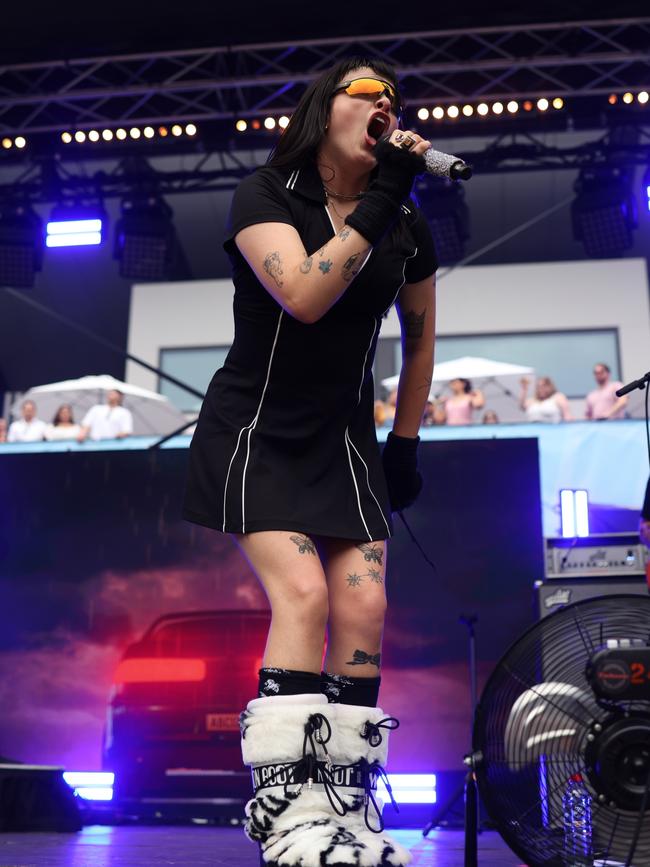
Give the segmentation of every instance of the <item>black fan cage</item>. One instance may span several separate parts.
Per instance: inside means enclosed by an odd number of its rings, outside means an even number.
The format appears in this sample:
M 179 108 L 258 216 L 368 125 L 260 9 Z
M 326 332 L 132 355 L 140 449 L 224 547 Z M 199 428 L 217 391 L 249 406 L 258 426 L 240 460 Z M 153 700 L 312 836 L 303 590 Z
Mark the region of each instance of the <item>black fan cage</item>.
M 646 795 L 650 776 L 650 701 L 611 702 L 597 699 L 586 677 L 587 664 L 594 653 L 609 641 L 650 640 L 650 597 L 633 595 L 615 595 L 585 600 L 564 608 L 533 626 L 509 649 L 486 684 L 476 711 L 472 748 L 478 762 L 476 775 L 481 796 L 495 825 L 512 850 L 531 867 L 562 867 L 575 864 L 622 865 L 627 864 L 633 839 L 638 838 L 631 864 L 637 867 L 650 865 L 650 800 Z M 580 774 L 591 821 L 591 852 L 585 862 L 573 858 L 564 800 L 570 780 Z

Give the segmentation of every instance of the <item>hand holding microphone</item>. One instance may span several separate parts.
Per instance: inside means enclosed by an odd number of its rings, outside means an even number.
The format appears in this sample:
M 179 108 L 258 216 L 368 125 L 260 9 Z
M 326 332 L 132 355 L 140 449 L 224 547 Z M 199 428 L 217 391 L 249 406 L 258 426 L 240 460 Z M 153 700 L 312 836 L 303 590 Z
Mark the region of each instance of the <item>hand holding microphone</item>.
M 357 231 L 375 247 L 399 215 L 401 206 L 410 195 L 415 177 L 426 172 L 437 176 L 458 177 L 471 177 L 471 168 L 456 157 L 433 150 L 429 142 L 413 131 L 394 130 L 390 137 L 380 139 L 374 149 L 377 165 L 377 174 L 369 189 L 352 213 L 347 216 L 345 222 Z

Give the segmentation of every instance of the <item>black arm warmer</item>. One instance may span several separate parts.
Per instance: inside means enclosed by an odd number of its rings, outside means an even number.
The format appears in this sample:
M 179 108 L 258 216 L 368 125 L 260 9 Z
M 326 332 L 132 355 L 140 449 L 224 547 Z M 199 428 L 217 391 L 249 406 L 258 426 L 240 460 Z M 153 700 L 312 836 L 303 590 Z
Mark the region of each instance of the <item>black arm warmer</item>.
M 345 219 L 345 223 L 355 229 L 374 246 L 378 243 L 399 216 L 400 207 L 410 194 L 415 176 L 425 171 L 426 166 L 422 157 L 392 144 L 386 139 L 382 139 L 377 144 L 374 150 L 378 166 L 377 176 L 366 193 L 353 212 Z
M 419 437 L 409 438 L 399 436 L 390 431 L 382 455 L 382 461 L 388 490 L 391 512 L 399 511 L 411 505 L 417 498 L 422 488 L 423 480 L 417 468 L 417 448 L 420 441 Z

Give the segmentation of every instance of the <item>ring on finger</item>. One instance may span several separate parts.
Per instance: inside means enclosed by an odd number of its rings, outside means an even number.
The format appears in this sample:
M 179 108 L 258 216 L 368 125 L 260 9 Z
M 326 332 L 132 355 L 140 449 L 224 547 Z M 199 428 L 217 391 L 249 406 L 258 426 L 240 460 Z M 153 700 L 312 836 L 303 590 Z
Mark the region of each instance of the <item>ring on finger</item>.
M 410 150 L 416 143 L 414 138 L 410 135 L 406 135 L 403 141 L 400 146 L 403 149 Z
M 403 133 L 399 131 L 395 133 L 395 137 L 394 138 L 396 143 L 402 142 L 404 138 L 404 134 Z

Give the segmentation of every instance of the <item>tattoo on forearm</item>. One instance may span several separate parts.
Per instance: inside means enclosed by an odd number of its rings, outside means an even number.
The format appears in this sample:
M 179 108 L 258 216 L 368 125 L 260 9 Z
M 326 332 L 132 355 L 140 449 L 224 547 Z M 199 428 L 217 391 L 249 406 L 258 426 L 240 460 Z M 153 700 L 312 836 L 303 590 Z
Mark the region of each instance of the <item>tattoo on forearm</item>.
M 347 662 L 348 665 L 357 665 L 370 664 L 379 668 L 382 653 L 370 654 L 360 649 L 355 649 L 353 655 L 353 659 Z
M 383 556 L 384 552 L 381 545 L 363 543 L 356 546 L 363 554 L 365 562 L 376 562 L 381 566 L 383 562 Z
M 289 537 L 291 541 L 298 546 L 299 554 L 310 554 L 315 556 L 317 552 L 313 541 L 308 536 L 300 534 L 302 535 L 293 535 Z
M 341 241 L 345 241 L 349 236 L 351 232 L 351 228 L 347 226 L 345 226 L 340 230 L 339 235 L 339 237 Z
M 425 307 L 420 315 L 414 311 L 408 311 L 403 314 L 403 321 L 404 335 L 406 339 L 413 339 L 422 338 L 424 331 L 424 326 L 426 313 L 426 309 Z
M 420 390 L 427 389 L 427 391 L 430 391 L 432 383 L 432 378 L 430 377 L 425 377 L 424 380 L 424 384 L 419 386 L 418 386 L 417 390 Z
M 283 274 L 282 264 L 279 252 L 275 251 L 266 255 L 264 262 L 264 269 L 275 281 L 278 287 L 282 287 L 283 283 L 281 277 Z
M 300 267 L 300 271 L 305 274 L 309 273 L 312 266 L 313 258 L 314 257 L 310 256 L 301 263 Z
M 349 282 L 359 273 L 360 265 L 357 267 L 357 262 L 362 253 L 358 252 L 351 255 L 344 263 L 342 269 L 342 275 L 345 280 Z
M 332 267 L 332 260 L 328 259 L 319 263 L 319 267 L 320 271 L 324 274 L 328 273 Z

